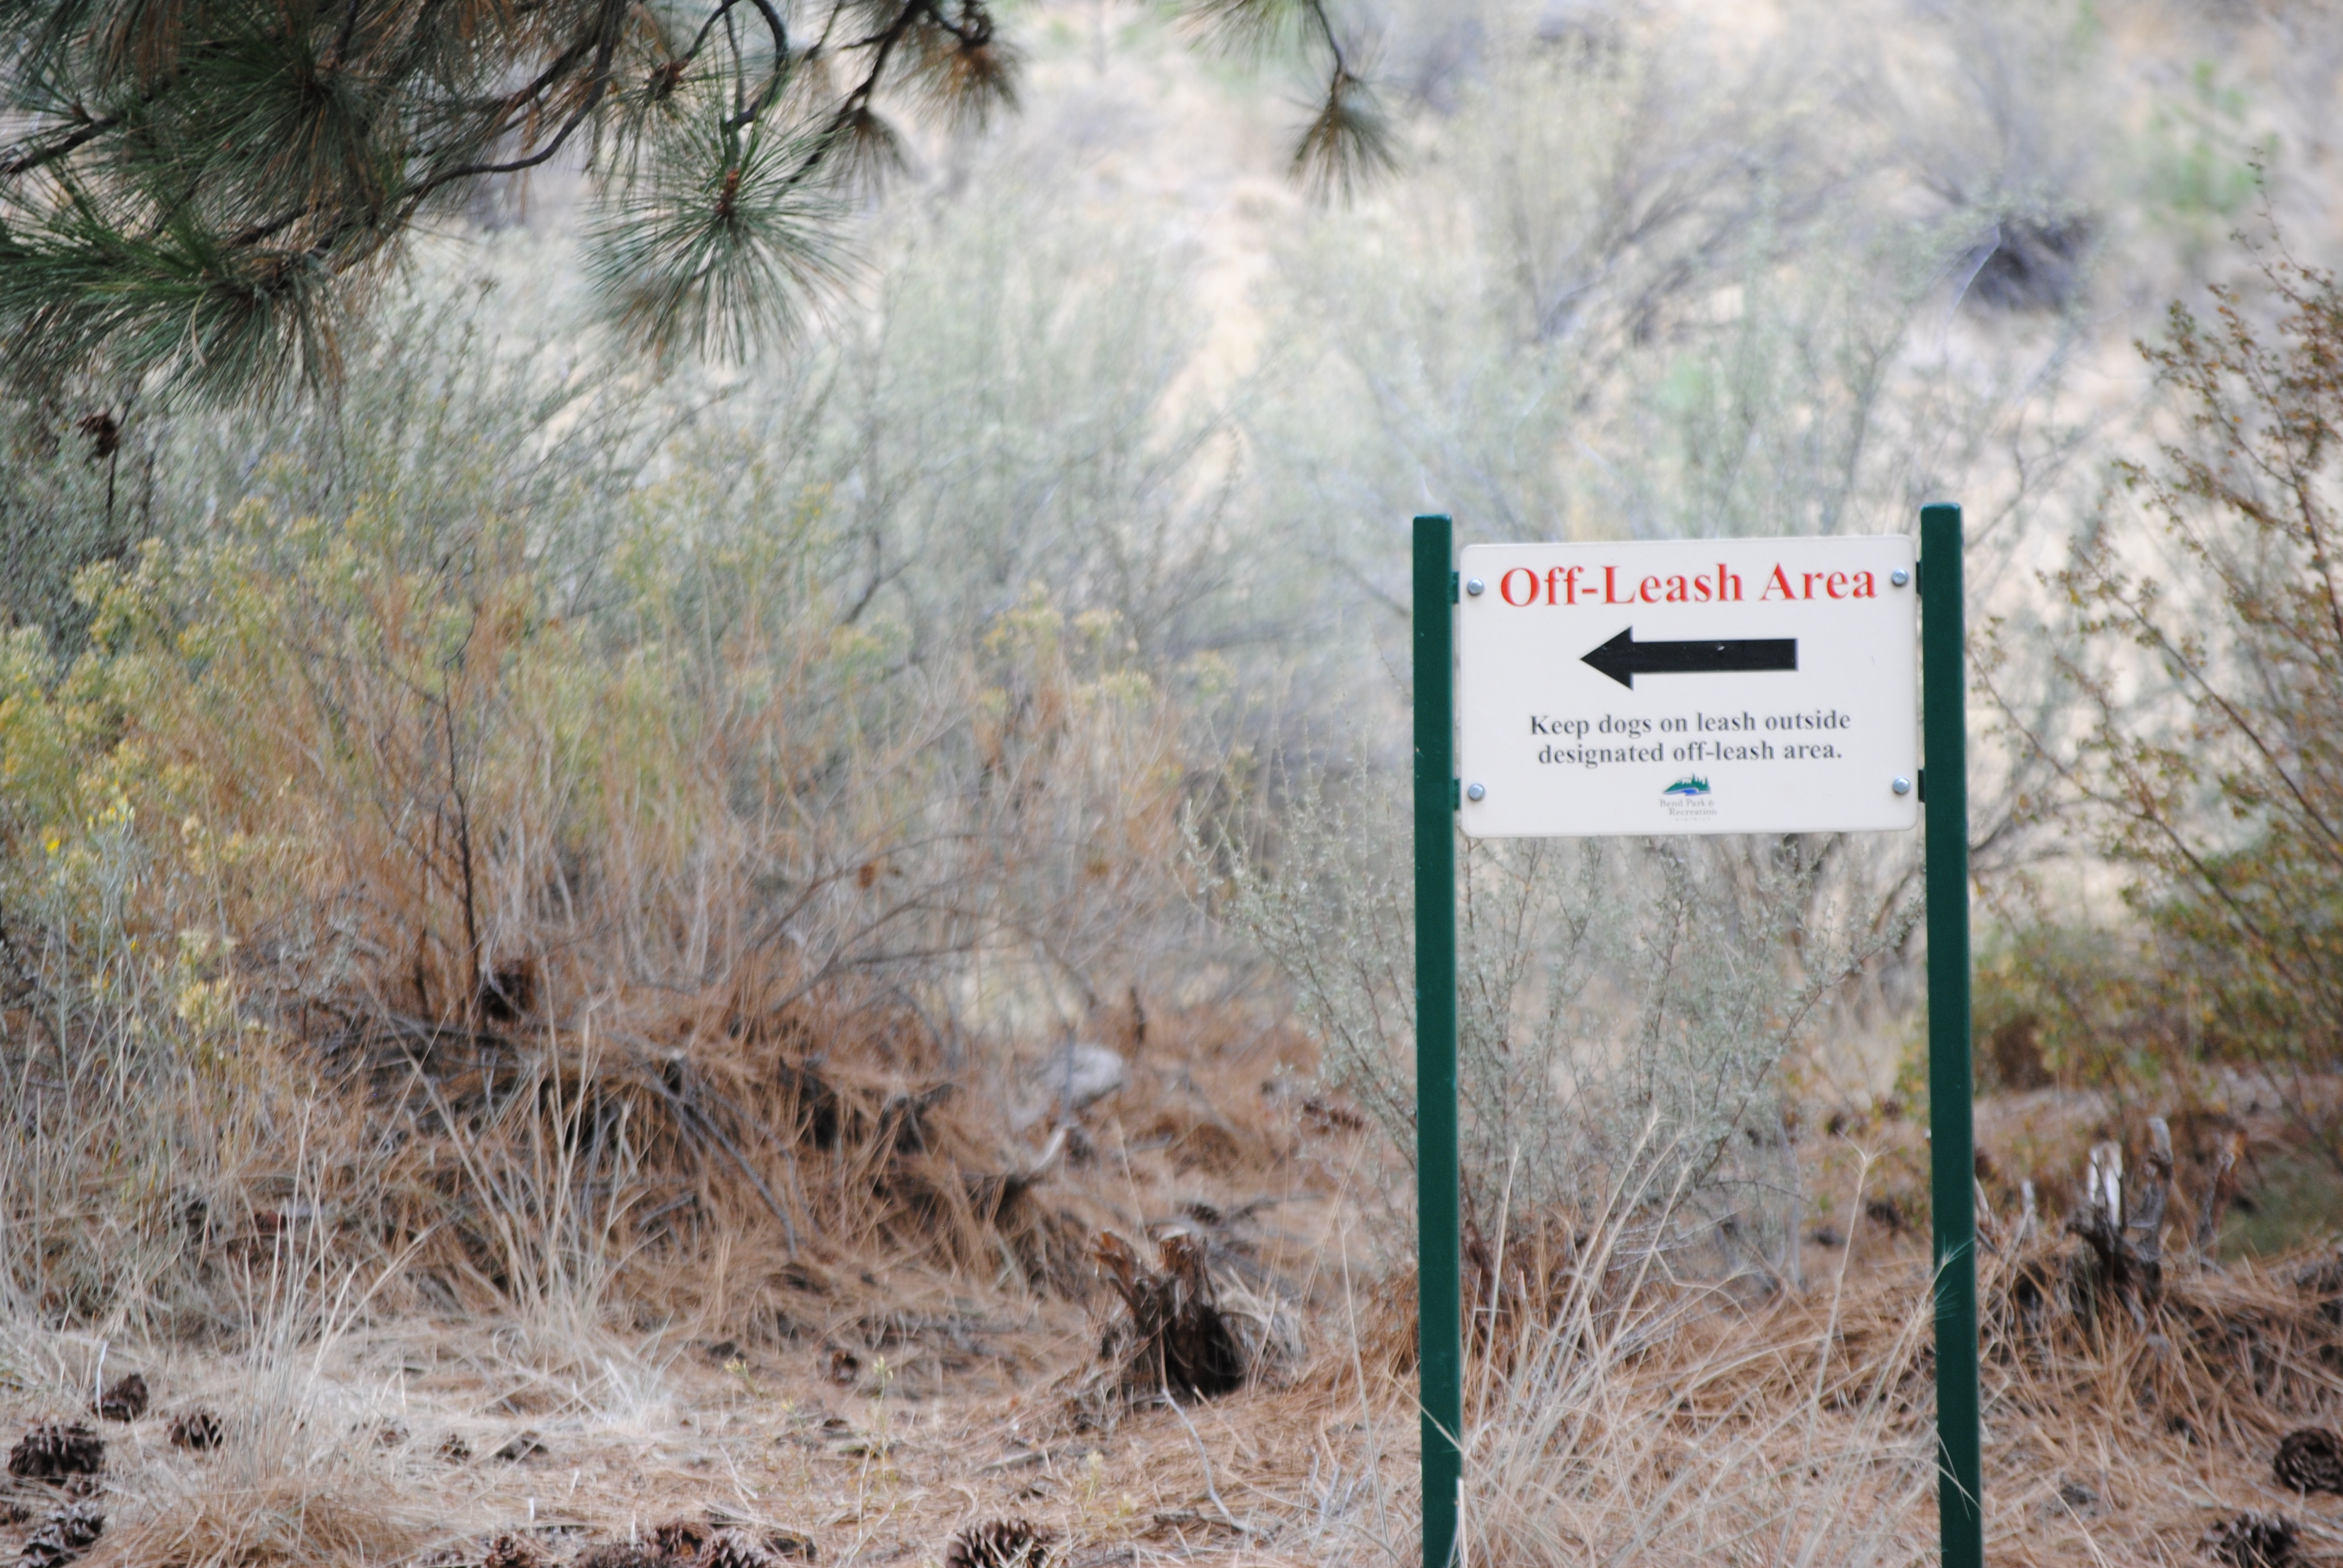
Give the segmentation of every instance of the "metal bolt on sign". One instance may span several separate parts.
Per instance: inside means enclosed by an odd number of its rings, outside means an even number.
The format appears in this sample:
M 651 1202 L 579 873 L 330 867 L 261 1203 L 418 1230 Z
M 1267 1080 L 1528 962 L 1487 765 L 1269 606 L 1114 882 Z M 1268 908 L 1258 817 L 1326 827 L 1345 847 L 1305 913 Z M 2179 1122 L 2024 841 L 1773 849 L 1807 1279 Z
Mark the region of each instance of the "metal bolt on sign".
M 1926 858 L 1940 1544 L 1946 1568 L 1982 1568 L 1982 1533 L 1971 1093 L 1964 608 L 1959 508 L 1923 508 L 1917 557 L 1910 536 L 1472 547 L 1460 571 L 1449 517 L 1414 518 L 1413 623 L 1423 1544 L 1425 1568 L 1453 1568 L 1459 1543 L 1463 1362 L 1456 1065 L 1456 832 L 1482 838 L 1924 829 Z M 1925 788 L 1924 756 L 1938 776 L 1935 790 Z

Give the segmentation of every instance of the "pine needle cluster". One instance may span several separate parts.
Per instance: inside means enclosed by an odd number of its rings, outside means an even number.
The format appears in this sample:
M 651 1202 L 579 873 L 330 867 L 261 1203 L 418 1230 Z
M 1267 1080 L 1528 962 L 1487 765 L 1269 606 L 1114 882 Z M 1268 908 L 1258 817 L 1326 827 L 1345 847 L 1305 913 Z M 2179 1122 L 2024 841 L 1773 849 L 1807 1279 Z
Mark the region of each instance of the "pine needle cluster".
M 982 0 L 695 0 L 643 5 L 580 0 L 514 6 L 494 0 L 52 0 L 8 9 L 0 25 L 0 85 L 13 136 L 0 150 L 0 336 L 18 376 L 37 383 L 95 372 L 162 380 L 218 400 L 336 375 L 347 311 L 417 225 L 454 214 L 489 186 L 570 157 L 586 163 L 604 199 L 600 265 L 623 327 L 643 347 L 745 350 L 790 329 L 809 286 L 835 278 L 833 196 L 840 179 L 865 167 L 887 105 L 969 126 L 1013 97 L 1014 65 Z
M 417 226 L 453 217 L 498 186 L 551 166 L 584 164 L 598 189 L 592 272 L 629 347 L 659 358 L 684 351 L 740 358 L 789 338 L 845 270 L 840 238 L 850 198 L 908 164 L 901 118 L 967 138 L 1017 105 L 1020 59 L 985 0 L 29 0 L 0 9 L 0 354 L 20 390 L 45 391 L 85 379 L 175 388 L 216 404 L 337 379 L 350 314 Z M 1370 93 L 1322 5 L 1199 0 L 1192 11 L 1208 30 L 1236 41 L 1291 29 L 1332 61 L 1326 101 L 1296 152 L 1296 169 L 1322 187 L 1344 189 L 1390 154 Z

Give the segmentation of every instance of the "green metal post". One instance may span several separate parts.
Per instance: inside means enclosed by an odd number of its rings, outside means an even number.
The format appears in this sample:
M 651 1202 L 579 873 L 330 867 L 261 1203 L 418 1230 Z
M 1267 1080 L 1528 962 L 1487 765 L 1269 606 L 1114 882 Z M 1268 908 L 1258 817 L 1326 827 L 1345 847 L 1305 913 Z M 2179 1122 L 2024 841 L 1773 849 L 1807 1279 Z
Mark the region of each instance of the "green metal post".
M 1956 505 L 1931 505 L 1921 515 L 1922 683 L 1931 1158 L 1941 1559 L 1945 1568 L 1981 1568 L 1983 1558 L 1981 1453 L 1972 1121 L 1971 990 L 1966 753 L 1966 649 L 1961 510 Z
M 1423 516 L 1413 522 L 1413 638 L 1419 1244 L 1419 1336 L 1423 1568 L 1447 1568 L 1454 1561 L 1461 1483 L 1462 1352 L 1456 1037 L 1455 780 L 1453 756 L 1454 576 L 1452 520 L 1446 516 Z

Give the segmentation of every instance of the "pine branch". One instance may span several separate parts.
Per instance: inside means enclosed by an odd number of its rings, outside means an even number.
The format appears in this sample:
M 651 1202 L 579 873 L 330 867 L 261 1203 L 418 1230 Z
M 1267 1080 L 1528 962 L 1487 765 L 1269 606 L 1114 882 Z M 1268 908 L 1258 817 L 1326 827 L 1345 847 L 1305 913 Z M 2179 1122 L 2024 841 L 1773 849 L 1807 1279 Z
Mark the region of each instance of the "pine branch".
M 1356 67 L 1324 0 L 1188 0 L 1186 14 L 1208 40 L 1231 53 L 1258 57 L 1290 41 L 1324 56 L 1325 84 L 1317 111 L 1297 139 L 1289 165 L 1292 177 L 1322 200 L 1348 200 L 1373 178 L 1395 168 L 1398 160 L 1392 131 L 1367 74 Z
M 93 122 L 79 130 L 45 147 L 17 156 L 0 166 L 0 176 L 15 177 L 39 168 L 72 153 L 91 141 L 119 126 L 123 123 L 120 116 L 109 116 Z
M 0 327 L 12 377 L 35 381 L 95 370 L 186 387 L 204 397 L 271 393 L 287 374 L 330 377 L 337 302 L 392 257 L 425 210 L 487 182 L 548 166 L 586 146 L 608 220 L 596 238 L 606 256 L 636 247 L 663 282 L 605 280 L 616 315 L 652 339 L 746 352 L 756 343 L 784 341 L 840 266 L 840 191 L 868 187 L 904 166 L 890 104 L 969 136 L 1016 104 L 1017 60 L 982 0 L 815 0 L 800 46 L 780 0 L 699 0 L 689 33 L 628 0 L 347 0 L 304 8 L 256 0 L 164 6 L 140 0 L 31 0 L 0 10 L 0 53 L 11 61 L 0 112 L 34 129 L 0 154 Z M 840 84 L 805 67 L 833 56 L 856 62 Z M 729 99 L 711 118 L 703 90 L 714 83 Z M 690 254 L 708 270 L 691 278 L 672 270 Z

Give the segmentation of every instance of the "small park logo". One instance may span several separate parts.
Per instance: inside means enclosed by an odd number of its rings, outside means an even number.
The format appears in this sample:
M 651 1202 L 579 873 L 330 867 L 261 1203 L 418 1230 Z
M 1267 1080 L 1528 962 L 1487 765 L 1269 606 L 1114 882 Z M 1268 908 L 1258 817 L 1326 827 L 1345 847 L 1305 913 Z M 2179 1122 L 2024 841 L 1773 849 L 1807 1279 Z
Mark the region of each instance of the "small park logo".
M 1700 775 L 1685 775 L 1667 786 L 1662 792 L 1662 800 L 1669 817 L 1677 819 L 1714 819 L 1717 814 L 1709 780 Z

